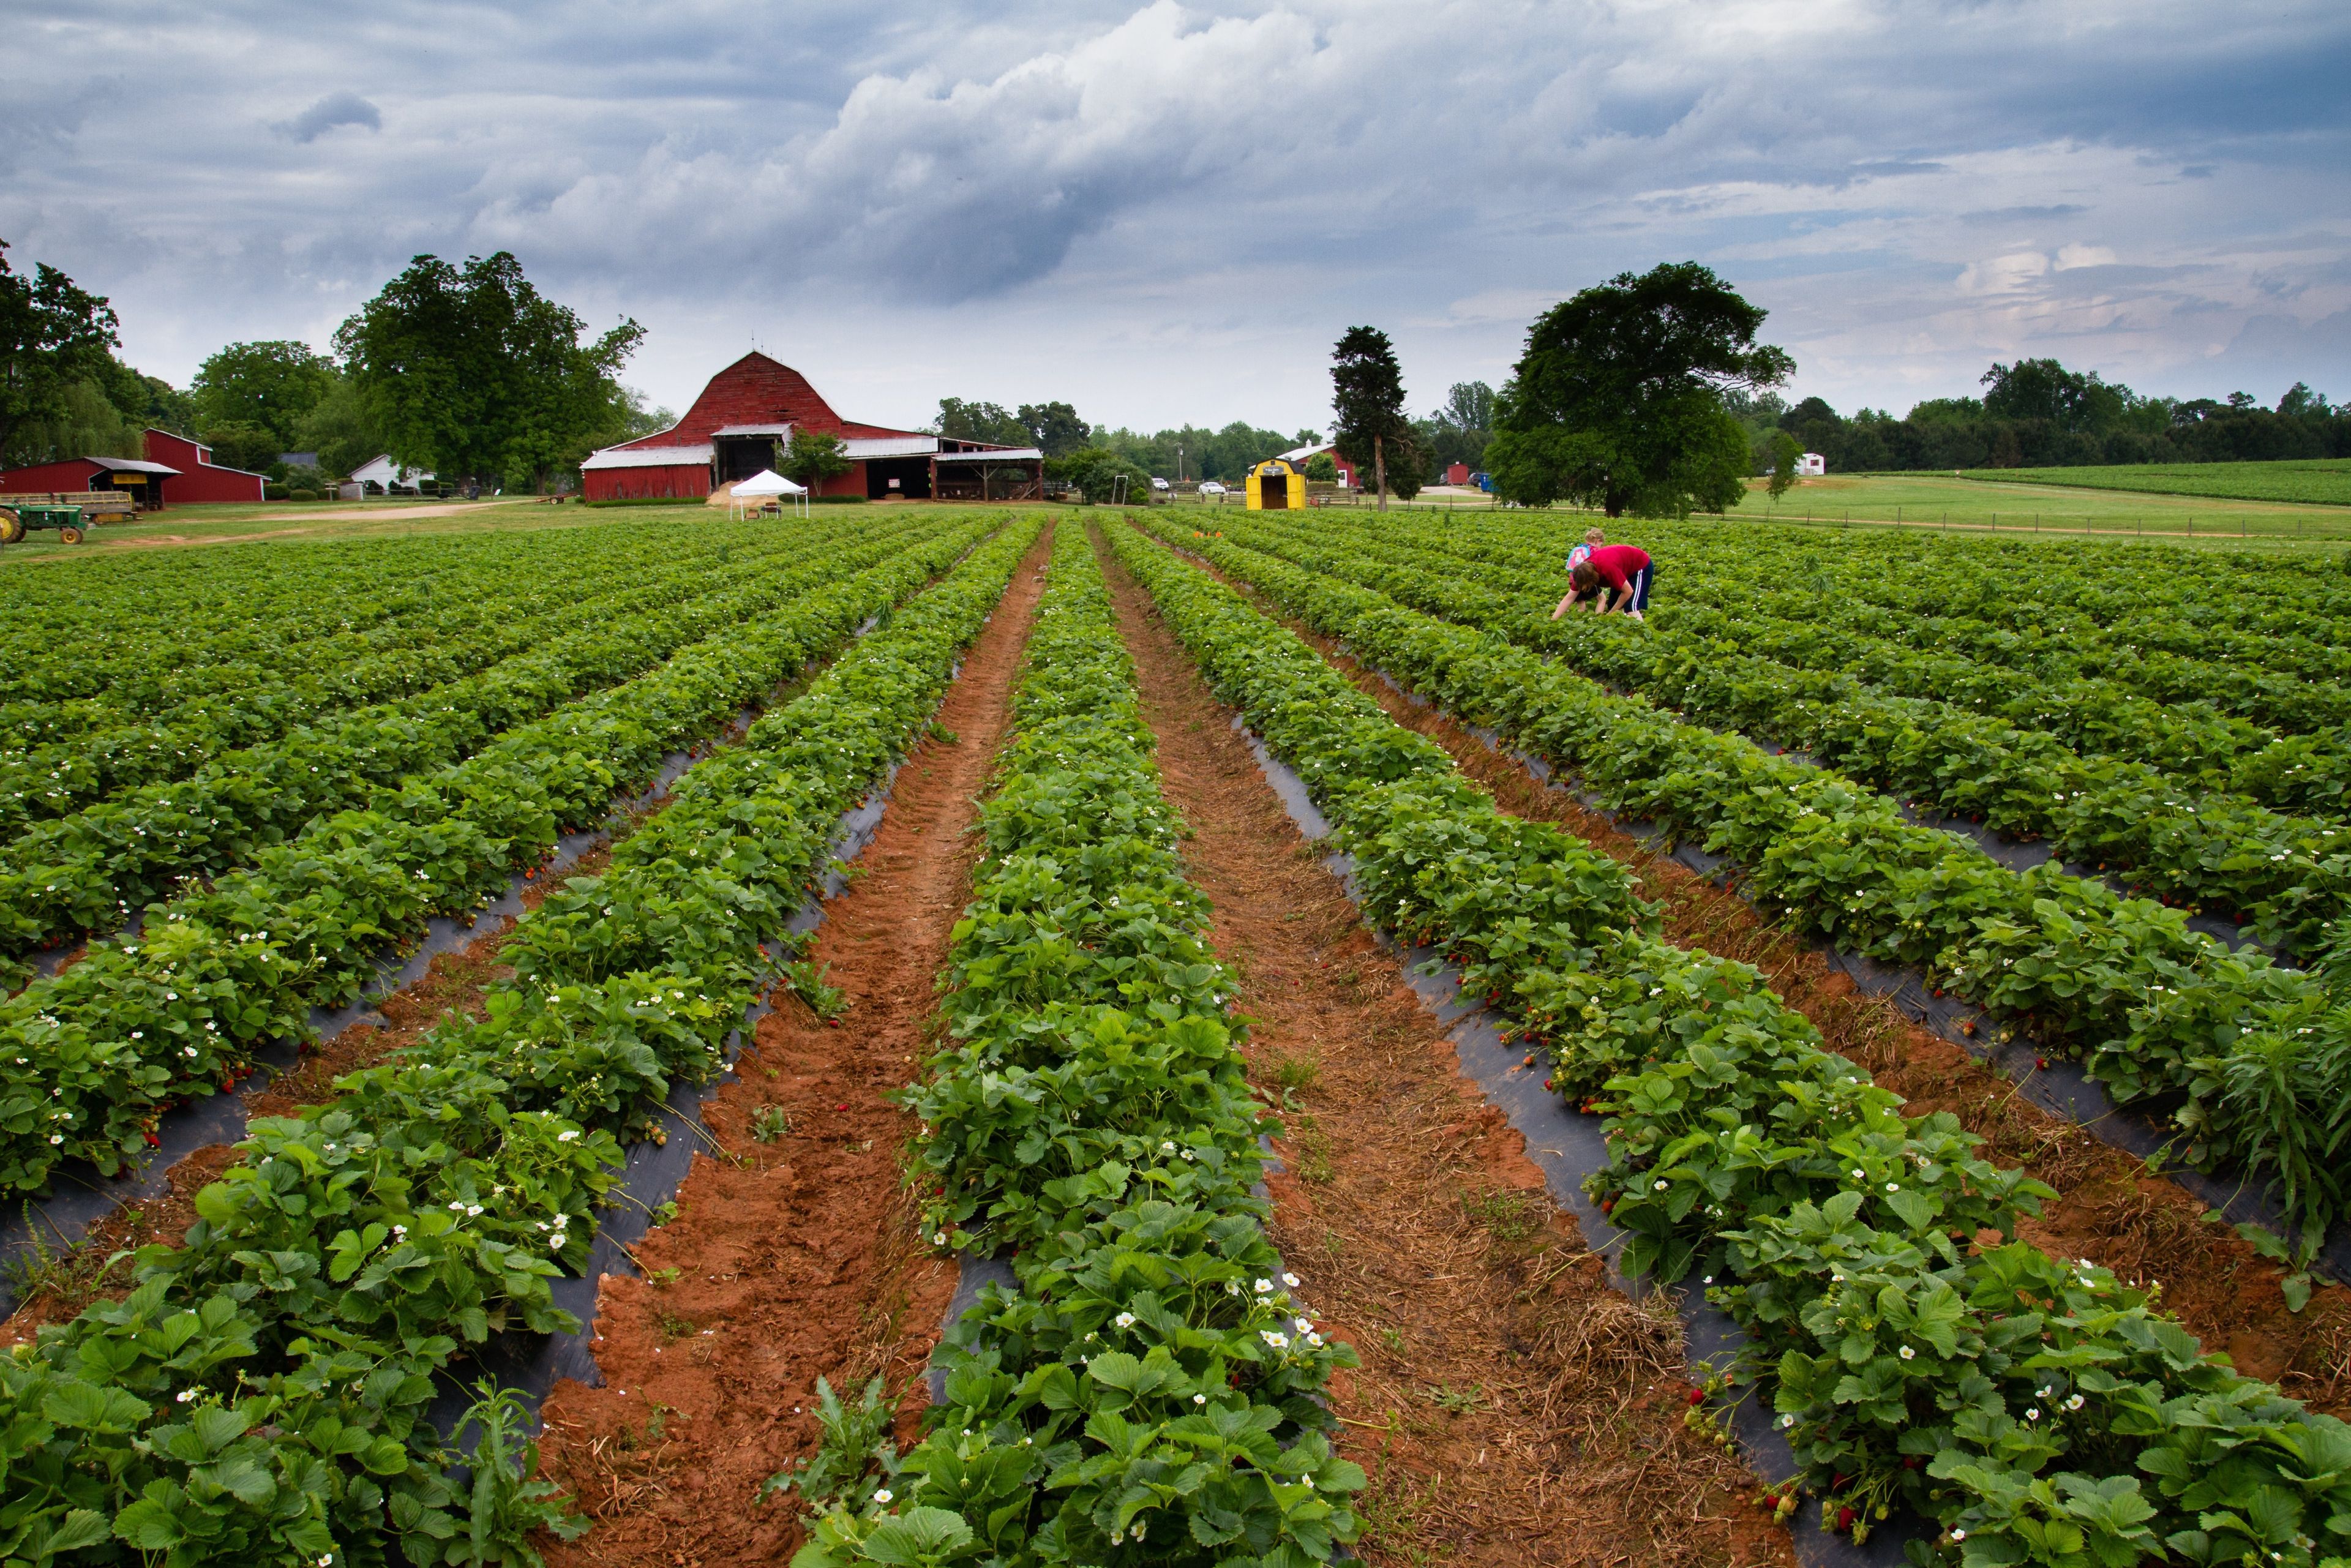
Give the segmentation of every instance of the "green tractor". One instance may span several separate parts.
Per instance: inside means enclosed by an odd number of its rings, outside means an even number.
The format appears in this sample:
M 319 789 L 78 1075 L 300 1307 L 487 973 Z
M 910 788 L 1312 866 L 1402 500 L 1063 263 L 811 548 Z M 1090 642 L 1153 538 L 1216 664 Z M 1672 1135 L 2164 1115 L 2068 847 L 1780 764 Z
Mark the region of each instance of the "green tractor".
M 74 505 L 0 503 L 0 546 L 23 541 L 33 529 L 56 529 L 60 541 L 70 546 L 82 543 L 86 536 L 83 507 Z

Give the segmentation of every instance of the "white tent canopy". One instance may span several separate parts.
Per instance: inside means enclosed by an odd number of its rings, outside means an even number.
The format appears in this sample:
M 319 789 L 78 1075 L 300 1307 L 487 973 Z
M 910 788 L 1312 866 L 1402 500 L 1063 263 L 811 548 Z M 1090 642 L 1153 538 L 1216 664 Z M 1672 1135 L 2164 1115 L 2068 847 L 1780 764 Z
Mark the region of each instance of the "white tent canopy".
M 737 482 L 728 488 L 729 515 L 742 516 L 747 508 L 786 497 L 793 499 L 795 512 L 805 510 L 809 504 L 806 487 L 771 470 L 764 469 L 752 477 Z
M 785 496 L 799 496 L 806 493 L 806 487 L 771 470 L 763 470 L 758 475 L 737 483 L 731 493 L 737 497 L 770 497 Z

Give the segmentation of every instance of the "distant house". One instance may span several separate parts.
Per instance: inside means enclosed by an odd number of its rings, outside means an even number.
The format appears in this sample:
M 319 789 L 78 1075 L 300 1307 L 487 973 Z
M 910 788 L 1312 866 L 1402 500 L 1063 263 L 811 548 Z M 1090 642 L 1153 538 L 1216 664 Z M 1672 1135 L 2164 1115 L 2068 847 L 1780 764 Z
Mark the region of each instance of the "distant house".
M 350 476 L 352 482 L 364 486 L 371 484 L 386 494 L 396 486 L 413 487 L 434 478 L 433 471 L 406 468 L 395 464 L 389 455 L 381 455 L 357 467 Z
M 162 464 L 114 457 L 82 457 L 0 471 L 0 495 L 84 494 L 120 490 L 130 496 L 138 510 L 160 510 L 164 503 L 164 482 L 177 476 L 178 471 Z
M 1308 444 L 1278 455 L 1278 460 L 1287 463 L 1301 473 L 1313 455 L 1328 455 L 1339 471 L 1339 484 L 1347 488 L 1358 488 L 1355 465 L 1332 444 Z
M 1799 477 L 1820 476 L 1825 475 L 1825 460 L 1822 455 L 1814 453 L 1803 453 L 1796 464 L 1796 472 Z

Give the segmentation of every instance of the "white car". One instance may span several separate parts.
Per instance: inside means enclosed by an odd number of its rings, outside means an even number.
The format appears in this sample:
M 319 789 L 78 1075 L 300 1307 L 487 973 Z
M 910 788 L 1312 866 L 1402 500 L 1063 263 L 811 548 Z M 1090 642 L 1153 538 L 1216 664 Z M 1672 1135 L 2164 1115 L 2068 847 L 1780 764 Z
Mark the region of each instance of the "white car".
M 1169 491 L 1171 487 L 1169 482 L 1163 477 L 1153 476 L 1150 481 L 1151 488 L 1155 492 L 1165 492 Z
M 1219 497 L 1227 493 L 1227 488 L 1221 483 L 1211 480 L 1202 482 L 1197 488 L 1197 494 L 1204 497 L 1215 496 Z

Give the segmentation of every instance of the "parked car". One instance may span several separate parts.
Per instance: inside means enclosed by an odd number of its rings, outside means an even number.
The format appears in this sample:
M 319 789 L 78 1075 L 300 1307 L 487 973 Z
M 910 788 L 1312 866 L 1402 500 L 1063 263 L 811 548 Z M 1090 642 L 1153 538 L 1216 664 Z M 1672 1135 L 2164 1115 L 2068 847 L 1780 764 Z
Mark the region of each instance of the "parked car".
M 1171 488 L 1170 483 L 1164 477 L 1153 476 L 1150 481 L 1151 488 L 1155 492 L 1168 492 Z
M 1202 482 L 1197 488 L 1197 494 L 1206 497 L 1220 497 L 1228 492 L 1226 487 L 1221 483 L 1212 480 Z

